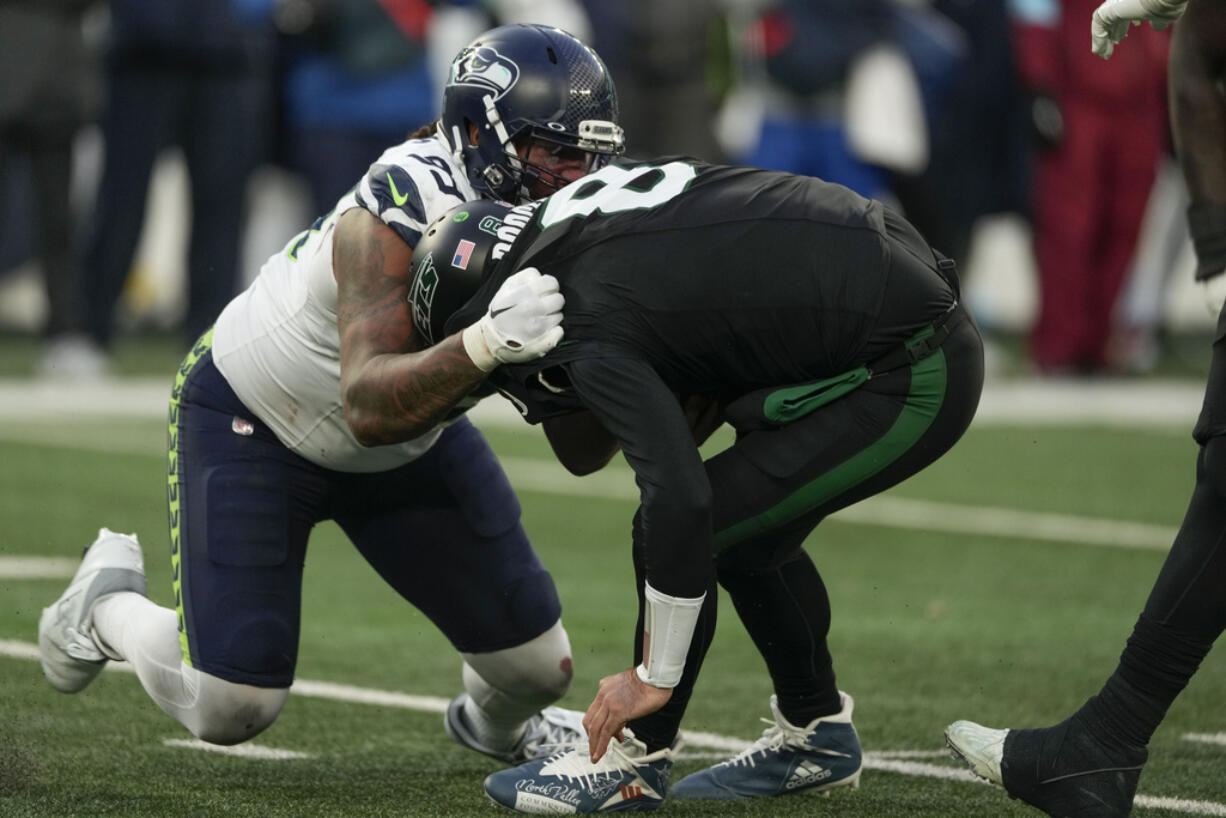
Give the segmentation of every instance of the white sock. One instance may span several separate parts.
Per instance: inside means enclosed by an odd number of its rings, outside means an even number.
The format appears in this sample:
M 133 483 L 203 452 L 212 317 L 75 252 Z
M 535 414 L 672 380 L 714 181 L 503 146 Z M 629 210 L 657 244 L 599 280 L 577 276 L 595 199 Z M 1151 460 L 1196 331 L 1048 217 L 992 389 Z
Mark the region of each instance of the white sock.
M 92 615 L 95 633 L 104 652 L 131 663 L 147 693 L 168 713 L 191 706 L 197 695 L 193 685 L 187 684 L 181 671 L 182 655 L 176 611 L 157 605 L 143 595 L 132 592 L 120 592 L 103 598 L 95 604 Z
M 213 743 L 234 744 L 248 739 L 272 724 L 288 697 L 289 688 L 263 688 L 230 682 L 199 671 L 184 663 L 178 629 L 177 612 L 159 606 L 137 593 L 121 592 L 102 598 L 93 608 L 94 631 L 106 653 L 130 662 L 147 693 L 161 709 L 198 737 Z

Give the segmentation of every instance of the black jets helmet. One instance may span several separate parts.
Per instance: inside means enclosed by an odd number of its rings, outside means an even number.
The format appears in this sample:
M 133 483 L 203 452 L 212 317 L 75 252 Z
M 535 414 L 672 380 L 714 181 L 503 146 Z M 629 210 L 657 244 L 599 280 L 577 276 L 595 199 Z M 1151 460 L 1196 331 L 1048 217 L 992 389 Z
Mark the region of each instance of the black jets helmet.
M 504 202 L 484 199 L 468 202 L 450 210 L 428 227 L 415 248 L 410 266 L 408 300 L 410 304 L 415 328 L 429 345 L 434 345 L 461 327 L 447 327 L 448 320 L 476 294 L 520 232 L 534 217 L 536 202 L 514 207 Z
M 618 122 L 618 101 L 613 81 L 601 58 L 580 40 L 556 27 L 517 24 L 497 27 L 479 36 L 461 51 L 453 61 L 444 90 L 440 129 L 457 160 L 465 166 L 470 183 L 480 195 L 512 202 L 527 201 L 529 188 L 544 188 L 545 194 L 566 185 L 566 180 L 543 167 L 521 159 L 517 147 L 526 151 L 533 142 L 543 143 L 556 155 L 564 151 L 579 151 L 592 171 L 623 151 L 625 138 Z M 470 144 L 469 125 L 477 126 L 477 144 Z

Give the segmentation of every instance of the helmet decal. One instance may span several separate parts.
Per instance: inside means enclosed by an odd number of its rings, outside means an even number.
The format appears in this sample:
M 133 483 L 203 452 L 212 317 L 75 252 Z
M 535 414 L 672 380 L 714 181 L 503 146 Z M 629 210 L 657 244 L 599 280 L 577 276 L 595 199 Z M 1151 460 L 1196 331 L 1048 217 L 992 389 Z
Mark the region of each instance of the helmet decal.
M 420 263 L 418 272 L 414 279 L 409 297 L 415 326 L 426 338 L 432 346 L 436 342 L 431 333 L 431 317 L 433 302 L 439 280 L 431 253 L 427 253 Z
M 474 242 L 466 239 L 461 239 L 458 243 L 451 262 L 452 266 L 463 270 L 467 269 L 472 254 L 476 246 Z
M 495 100 L 502 98 L 518 81 L 520 74 L 519 65 L 490 46 L 479 46 L 474 48 L 464 50 L 453 64 L 448 85 L 469 85 L 478 86 L 489 91 Z

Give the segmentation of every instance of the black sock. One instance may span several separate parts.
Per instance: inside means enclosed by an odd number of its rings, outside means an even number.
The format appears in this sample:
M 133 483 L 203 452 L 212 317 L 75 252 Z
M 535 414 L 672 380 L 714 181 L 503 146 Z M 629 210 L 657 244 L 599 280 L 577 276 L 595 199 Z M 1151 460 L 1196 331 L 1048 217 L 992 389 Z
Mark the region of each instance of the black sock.
M 1103 741 L 1141 747 L 1146 746 L 1174 700 L 1193 676 L 1212 644 L 1193 639 L 1167 626 L 1156 623 L 1143 614 L 1139 619 L 1123 653 L 1117 668 L 1098 694 L 1090 699 L 1079 712 L 1085 725 Z
M 795 726 L 804 726 L 819 717 L 839 713 L 842 705 L 826 640 L 830 624 L 830 607 L 827 593 L 819 573 L 806 553 L 802 552 L 776 568 L 754 571 L 721 564 L 719 574 L 720 582 L 728 590 L 740 618 L 767 664 L 780 709 L 786 719 Z

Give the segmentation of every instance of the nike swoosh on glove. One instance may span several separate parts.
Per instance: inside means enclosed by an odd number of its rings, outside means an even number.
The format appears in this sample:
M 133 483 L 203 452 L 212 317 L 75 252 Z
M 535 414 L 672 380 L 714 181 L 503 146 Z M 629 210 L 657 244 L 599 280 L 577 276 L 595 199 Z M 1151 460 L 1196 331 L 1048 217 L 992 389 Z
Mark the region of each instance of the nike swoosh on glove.
M 487 373 L 502 363 L 524 363 L 541 357 L 553 349 L 563 337 L 562 312 L 564 302 L 557 279 L 531 266 L 515 273 L 504 282 L 491 300 L 487 313 L 478 321 L 464 330 L 462 338 L 465 348 L 475 365 Z

